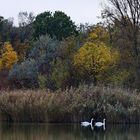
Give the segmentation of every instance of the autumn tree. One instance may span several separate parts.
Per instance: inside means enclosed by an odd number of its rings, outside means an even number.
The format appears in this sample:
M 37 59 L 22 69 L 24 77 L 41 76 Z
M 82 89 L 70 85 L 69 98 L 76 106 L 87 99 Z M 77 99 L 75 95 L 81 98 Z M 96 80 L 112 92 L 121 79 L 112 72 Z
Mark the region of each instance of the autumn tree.
M 13 66 L 16 62 L 17 64 L 18 58 L 17 53 L 13 50 L 12 45 L 8 42 L 7 41 L 4 45 L 3 49 L 1 51 L 0 65 L 0 69 L 3 70 L 3 69 L 8 70 L 10 70 Z
M 109 47 L 108 47 L 103 43 L 98 44 L 90 42 L 87 42 L 82 46 L 74 57 L 74 64 L 76 68 L 79 72 L 82 77 L 83 75 L 85 79 L 90 80 L 96 83 L 96 81 L 100 76 L 103 72 L 115 65 L 117 61 L 116 61 L 118 56 L 117 52 L 113 53 Z
M 18 61 L 21 62 L 26 60 L 27 56 L 30 51 L 31 47 L 28 42 L 21 43 L 20 41 L 16 41 L 15 43 L 14 41 L 14 49 L 17 53 L 18 57 Z
M 109 33 L 106 27 L 101 24 L 96 24 L 98 25 L 91 26 L 90 31 L 89 29 L 89 34 L 87 40 L 91 42 L 95 42 L 98 43 L 103 42 L 108 46 L 112 45 L 110 43 L 109 37 Z
M 128 48 L 127 46 L 126 50 L 131 50 L 129 51 L 129 55 L 131 55 L 134 60 L 133 63 L 134 61 L 133 65 L 135 69 L 135 77 L 136 85 L 138 86 L 140 82 L 140 78 L 139 80 L 140 75 L 139 70 L 140 72 L 140 60 L 139 62 L 140 56 L 139 46 L 140 42 L 139 38 L 140 32 L 139 33 L 140 25 L 140 1 L 138 0 L 108 0 L 108 1 L 110 5 L 105 9 L 103 13 L 103 17 L 104 17 L 110 20 L 110 22 L 114 23 L 118 23 L 116 24 L 118 28 L 119 29 L 123 31 L 123 33 L 122 38 L 124 35 L 127 39 L 128 40 L 124 40 L 122 43 L 122 48 L 127 45 L 123 45 L 124 44 L 129 40 L 131 44 L 129 45 L 130 47 Z
M 106 78 L 103 75 L 109 70 L 113 70 L 119 60 L 119 52 L 111 46 L 109 38 L 109 34 L 107 28 L 101 24 L 96 24 L 98 25 L 91 26 L 87 36 L 86 41 L 74 56 L 74 65 L 79 76 L 77 77 L 81 77 L 83 80 L 84 81 L 92 82 L 96 83 L 98 79 L 98 81 L 102 79 L 101 77 L 102 77 Z M 109 76 L 109 75 L 110 74 L 106 75 Z

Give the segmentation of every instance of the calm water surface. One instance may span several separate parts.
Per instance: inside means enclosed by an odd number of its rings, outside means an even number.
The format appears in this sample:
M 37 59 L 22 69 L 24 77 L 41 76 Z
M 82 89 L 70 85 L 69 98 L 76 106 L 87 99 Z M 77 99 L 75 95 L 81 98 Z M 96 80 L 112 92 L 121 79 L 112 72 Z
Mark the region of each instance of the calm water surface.
M 0 140 L 140 140 L 140 125 L 127 125 L 121 126 L 123 125 L 108 126 L 110 125 L 107 126 L 105 132 L 102 128 L 100 129 L 96 129 L 95 127 L 93 131 L 89 126 L 88 128 L 84 128 L 79 125 L 64 125 L 36 124 L 1 124 L 0 127 Z

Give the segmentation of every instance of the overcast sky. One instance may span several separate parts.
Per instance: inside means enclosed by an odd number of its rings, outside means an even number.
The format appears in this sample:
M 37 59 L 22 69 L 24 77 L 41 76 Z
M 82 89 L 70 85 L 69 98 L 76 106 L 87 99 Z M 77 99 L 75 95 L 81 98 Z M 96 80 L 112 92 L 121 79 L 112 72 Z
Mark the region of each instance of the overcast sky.
M 0 8 L 0 15 L 6 17 L 4 18 L 13 17 L 15 20 L 16 26 L 18 22 L 17 17 L 19 12 L 22 11 L 34 12 L 35 14 L 36 15 L 40 13 L 48 10 L 53 12 L 57 10 L 60 10 L 64 12 L 69 16 L 71 17 L 73 21 L 75 21 L 76 24 L 83 23 L 89 23 L 91 24 L 96 23 L 100 20 L 96 17 L 100 16 L 101 10 L 102 9 L 101 5 L 101 1 L 104 1 L 102 0 L 0 0 L 1 1 Z

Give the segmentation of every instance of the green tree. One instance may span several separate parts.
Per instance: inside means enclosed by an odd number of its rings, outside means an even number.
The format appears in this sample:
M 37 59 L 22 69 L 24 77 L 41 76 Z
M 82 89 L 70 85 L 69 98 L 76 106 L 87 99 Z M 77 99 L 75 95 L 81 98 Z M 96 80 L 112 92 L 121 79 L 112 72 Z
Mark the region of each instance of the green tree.
M 38 80 L 38 72 L 35 61 L 31 59 L 30 59 L 28 60 L 27 60 L 23 62 L 20 64 L 18 64 L 14 65 L 14 66 L 9 73 L 8 79 L 10 83 L 10 86 L 12 86 L 16 88 L 37 88 L 39 87 Z
M 80 47 L 80 41 L 79 37 L 76 37 L 72 36 L 60 42 L 60 46 L 58 50 L 59 52 L 56 60 L 52 62 L 52 72 L 47 82 L 49 86 L 52 89 L 60 89 L 58 88 L 65 89 L 67 87 L 73 86 L 77 84 L 77 80 L 74 74 L 73 57 L 75 53 Z M 48 82 L 53 81 L 50 83 Z
M 4 42 L 11 41 L 12 40 L 14 35 L 13 30 L 13 18 L 5 19 L 2 17 L 0 17 L 0 41 L 4 43 Z
M 60 11 L 56 11 L 53 15 L 51 12 L 46 12 L 42 13 L 36 17 L 36 19 L 34 23 L 34 37 L 37 38 L 42 35 L 48 34 L 52 37 L 56 37 L 59 40 L 63 40 L 61 39 L 66 38 L 72 35 L 77 35 L 78 33 L 76 29 L 76 26 L 75 26 L 73 21 L 64 13 Z

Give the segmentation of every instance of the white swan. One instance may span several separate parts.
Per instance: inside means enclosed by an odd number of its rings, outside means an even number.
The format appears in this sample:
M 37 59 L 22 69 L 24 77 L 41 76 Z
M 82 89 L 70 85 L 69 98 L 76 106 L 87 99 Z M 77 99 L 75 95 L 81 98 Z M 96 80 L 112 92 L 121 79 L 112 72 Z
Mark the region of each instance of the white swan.
M 87 126 L 91 125 L 92 127 L 92 123 L 93 119 L 92 117 L 91 122 L 88 122 L 84 121 L 86 122 L 81 122 L 82 127 L 83 126 Z
M 103 119 L 103 122 L 95 122 L 95 125 L 93 126 L 99 127 L 104 126 L 105 128 L 105 119 Z

